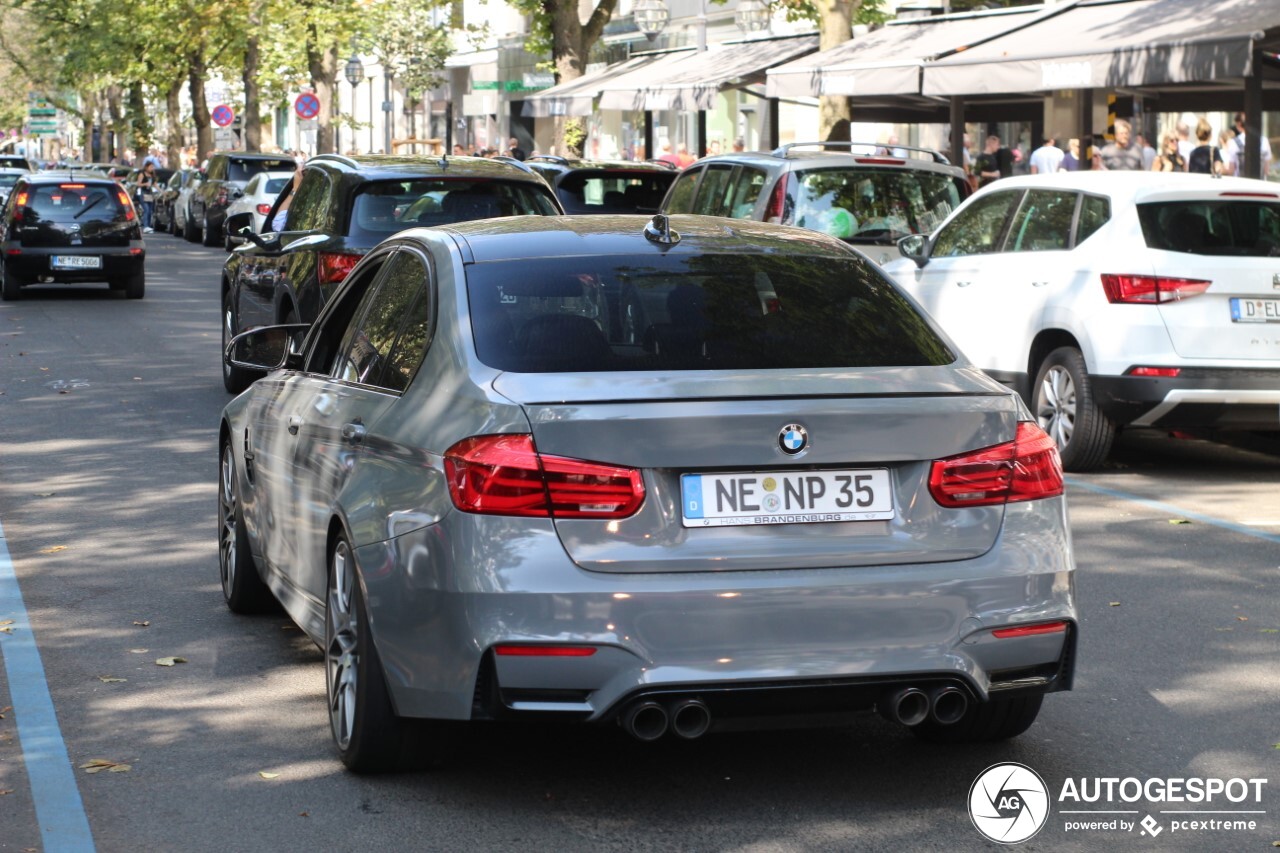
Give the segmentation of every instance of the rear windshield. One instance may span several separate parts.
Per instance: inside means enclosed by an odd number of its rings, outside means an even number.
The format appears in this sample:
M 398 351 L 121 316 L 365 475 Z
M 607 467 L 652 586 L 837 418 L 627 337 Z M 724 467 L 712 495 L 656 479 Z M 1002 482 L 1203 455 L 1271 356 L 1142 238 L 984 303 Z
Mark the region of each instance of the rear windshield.
M 819 231 L 855 244 L 889 244 L 908 234 L 932 232 L 960 203 L 961 197 L 957 179 L 948 175 L 918 170 L 858 168 L 829 168 L 796 172 L 791 181 L 799 182 L 789 194 L 789 200 L 794 206 L 786 223 Z
M 292 180 L 292 176 L 268 179 L 262 192 L 270 194 L 277 194 Z
M 354 199 L 349 236 L 372 239 L 376 242 L 389 235 L 411 227 L 442 225 L 471 220 L 522 215 L 554 215 L 558 213 L 546 186 L 525 182 L 455 179 L 425 179 L 374 182 L 364 186 Z
M 676 176 L 675 172 L 668 173 L 641 171 L 579 171 L 565 175 L 557 187 L 557 193 L 568 214 L 617 213 L 651 213 L 657 211 L 668 188 Z
M 260 172 L 286 170 L 292 172 L 296 167 L 296 163 L 291 159 L 229 159 L 227 179 L 234 181 L 247 181 Z
M 61 222 L 111 221 L 125 219 L 126 209 L 119 198 L 119 189 L 112 187 L 69 182 L 61 185 L 41 185 L 30 188 L 23 215 L 23 225 L 35 225 L 38 221 Z
M 480 263 L 468 266 L 467 285 L 477 352 L 482 362 L 500 370 L 535 373 L 560 372 L 838 368 L 842 367 L 947 365 L 956 358 L 909 302 L 865 260 L 807 256 L 682 255 L 584 256 Z
M 1146 244 L 1150 248 L 1201 255 L 1268 257 L 1280 256 L 1280 202 L 1267 202 L 1238 199 L 1224 199 L 1207 201 L 1181 201 L 1140 204 L 1137 209 Z
M 0 187 L 12 187 L 22 175 L 16 174 L 0 174 Z

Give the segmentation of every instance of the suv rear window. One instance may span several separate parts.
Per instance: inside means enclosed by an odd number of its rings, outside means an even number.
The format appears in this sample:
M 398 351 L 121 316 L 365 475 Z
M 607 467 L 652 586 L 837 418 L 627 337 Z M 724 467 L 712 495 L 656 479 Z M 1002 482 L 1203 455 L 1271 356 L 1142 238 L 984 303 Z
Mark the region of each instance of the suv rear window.
M 908 234 L 931 233 L 963 200 L 956 179 L 948 175 L 918 170 L 854 168 L 828 168 L 796 172 L 793 178 L 791 224 L 825 233 L 855 244 L 889 244 Z
M 707 254 L 707 255 L 580 256 L 480 263 L 468 266 L 467 287 L 477 353 L 483 363 L 501 370 L 536 373 L 559 372 L 844 368 L 854 367 L 939 365 L 954 362 L 955 356 L 911 304 L 864 260 L 827 257 Z
M 1147 246 L 1156 249 L 1202 255 L 1265 257 L 1280 257 L 1280 203 L 1224 199 L 1151 203 L 1138 205 L 1138 214 Z
M 622 171 L 583 170 L 566 174 L 560 181 L 556 191 L 568 214 L 615 213 L 635 213 L 656 212 L 668 188 L 676 176 L 675 172 L 666 173 L 643 171 L 626 172 Z
M 119 198 L 119 190 L 113 185 L 98 185 L 70 182 L 62 184 L 32 186 L 28 189 L 23 219 L 24 225 L 34 225 L 40 220 L 55 222 L 97 222 L 123 220 L 126 215 L 126 209 Z
M 558 211 L 544 186 L 530 183 L 487 180 L 446 179 L 424 179 L 372 182 L 362 187 L 354 199 L 348 235 L 378 242 L 386 236 L 413 227 L 440 225 L 479 219 L 523 215 L 557 215 Z
M 226 179 L 234 181 L 247 181 L 260 172 L 273 171 L 294 171 L 296 164 L 292 159 L 249 159 L 229 158 Z

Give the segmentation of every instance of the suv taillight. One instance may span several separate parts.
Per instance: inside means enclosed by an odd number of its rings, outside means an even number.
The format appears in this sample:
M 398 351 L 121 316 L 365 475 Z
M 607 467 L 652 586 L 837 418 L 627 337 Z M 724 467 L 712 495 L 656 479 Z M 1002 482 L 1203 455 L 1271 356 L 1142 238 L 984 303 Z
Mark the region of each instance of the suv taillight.
M 125 212 L 126 221 L 133 221 L 136 217 L 133 205 L 128 194 L 121 190 L 117 190 L 118 199 Z
M 785 203 L 790 173 L 785 173 L 780 176 L 767 205 L 764 216 L 765 223 L 783 224 L 783 217 L 785 210 Z
M 643 502 L 645 491 L 640 471 L 635 469 L 541 454 L 536 451 L 532 436 L 527 434 L 474 436 L 460 441 L 446 451 L 444 462 L 450 495 L 456 507 L 464 512 L 498 515 L 568 518 L 618 519 L 633 515 Z
M 362 257 L 361 254 L 326 252 L 318 252 L 317 256 L 318 262 L 318 275 L 320 284 L 333 284 L 342 282 Z
M 29 199 L 29 194 L 26 192 L 19 192 L 15 199 L 14 221 L 18 223 L 22 222 L 23 218 L 23 213 Z
M 1212 281 L 1153 276 L 1113 274 L 1104 274 L 1100 277 L 1110 303 L 1151 304 L 1175 301 L 1202 294 L 1211 286 Z
M 1061 495 L 1064 489 L 1061 463 L 1058 451 L 1052 439 L 1036 423 L 1025 421 L 1018 424 L 1014 441 L 932 462 L 929 484 L 930 494 L 943 507 L 961 508 L 1039 499 Z

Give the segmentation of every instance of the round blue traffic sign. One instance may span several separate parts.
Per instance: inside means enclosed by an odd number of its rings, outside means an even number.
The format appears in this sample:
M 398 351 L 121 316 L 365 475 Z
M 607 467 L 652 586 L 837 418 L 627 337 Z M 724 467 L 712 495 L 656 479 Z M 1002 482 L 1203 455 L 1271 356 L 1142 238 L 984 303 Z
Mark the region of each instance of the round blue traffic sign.
M 214 124 L 220 127 L 227 127 L 234 121 L 235 115 L 231 107 L 224 104 L 215 107 L 211 114 L 211 118 Z
M 319 115 L 321 107 L 319 98 L 314 93 L 304 92 L 295 99 L 295 112 L 301 119 L 308 120 L 314 119 Z

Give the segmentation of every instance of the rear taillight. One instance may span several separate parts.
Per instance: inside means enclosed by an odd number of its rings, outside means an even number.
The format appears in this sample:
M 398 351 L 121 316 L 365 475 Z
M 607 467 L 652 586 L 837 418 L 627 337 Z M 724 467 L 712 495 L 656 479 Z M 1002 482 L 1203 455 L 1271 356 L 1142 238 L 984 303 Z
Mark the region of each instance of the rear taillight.
M 451 497 L 456 507 L 465 512 L 485 514 L 569 518 L 619 519 L 632 515 L 643 503 L 645 491 L 641 474 L 636 469 L 539 454 L 529 434 L 481 436 L 465 439 L 446 450 L 444 463 Z
M 996 639 L 1004 639 L 1066 632 L 1069 623 L 1063 621 L 1051 622 L 996 629 L 991 632 Z
M 26 192 L 21 192 L 16 195 L 15 201 L 14 220 L 20 224 L 23 220 L 24 209 L 28 202 L 30 195 Z
M 1018 424 L 1014 441 L 933 462 L 929 482 L 930 493 L 941 506 L 954 508 L 990 505 L 1052 497 L 1063 494 L 1063 476 L 1059 453 L 1052 439 L 1036 423 L 1025 421 Z
M 131 221 L 135 219 L 135 212 L 131 201 L 128 195 L 122 191 L 117 191 L 118 199 L 125 211 L 125 216 L 127 221 Z
M 790 173 L 784 173 L 779 179 L 770 198 L 765 211 L 765 222 L 777 224 L 782 224 L 785 210 L 785 203 Z
M 1212 281 L 1155 276 L 1104 274 L 1100 277 L 1110 303 L 1151 304 L 1175 301 L 1202 294 L 1211 286 Z
M 856 157 L 855 161 L 861 164 L 886 165 L 904 165 L 906 161 L 898 158 L 874 157 Z
M 320 284 L 333 284 L 342 282 L 361 258 L 362 254 L 323 252 L 318 252 L 318 275 Z
M 265 203 L 256 206 L 257 213 L 264 216 L 268 214 L 271 208 L 271 204 Z
M 515 644 L 501 644 L 494 647 L 495 654 L 502 656 L 535 657 L 589 657 L 595 655 L 597 648 L 589 646 L 561 646 L 534 644 L 521 645 Z

